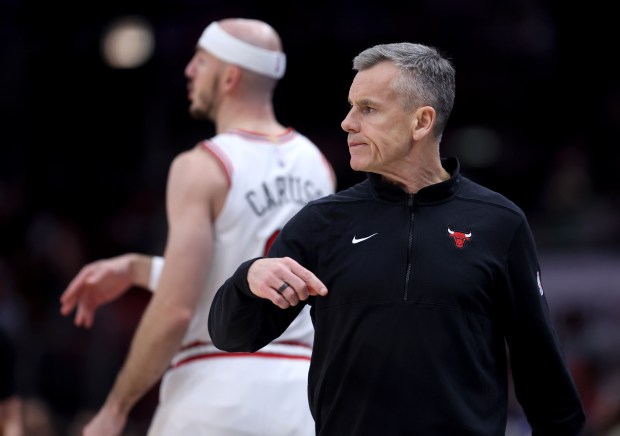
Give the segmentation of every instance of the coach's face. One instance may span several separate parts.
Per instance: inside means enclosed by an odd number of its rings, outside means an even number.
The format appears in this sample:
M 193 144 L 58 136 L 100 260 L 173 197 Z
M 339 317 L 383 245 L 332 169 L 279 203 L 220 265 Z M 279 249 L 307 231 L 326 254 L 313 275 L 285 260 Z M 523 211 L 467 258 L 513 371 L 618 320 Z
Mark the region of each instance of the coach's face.
M 409 153 L 413 144 L 411 130 L 411 124 L 412 114 L 402 109 L 399 96 L 393 88 L 392 84 L 400 72 L 396 66 L 390 61 L 384 61 L 370 68 L 357 73 L 350 88 L 348 99 L 351 107 L 341 126 L 348 134 L 347 140 L 350 154 L 350 165 L 353 170 L 379 173 L 387 177 L 400 172 L 405 158 Z

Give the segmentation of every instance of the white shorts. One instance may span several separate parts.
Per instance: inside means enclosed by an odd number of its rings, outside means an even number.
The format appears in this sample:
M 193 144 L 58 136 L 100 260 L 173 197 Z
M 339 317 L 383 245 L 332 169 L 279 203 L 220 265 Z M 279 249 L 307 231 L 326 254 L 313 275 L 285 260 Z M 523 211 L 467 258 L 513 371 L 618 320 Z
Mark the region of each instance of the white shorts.
M 309 359 L 246 356 L 234 357 L 213 357 L 192 361 L 167 371 L 160 386 L 160 399 L 147 436 L 315 436 L 314 422 L 309 409 L 307 386 Z

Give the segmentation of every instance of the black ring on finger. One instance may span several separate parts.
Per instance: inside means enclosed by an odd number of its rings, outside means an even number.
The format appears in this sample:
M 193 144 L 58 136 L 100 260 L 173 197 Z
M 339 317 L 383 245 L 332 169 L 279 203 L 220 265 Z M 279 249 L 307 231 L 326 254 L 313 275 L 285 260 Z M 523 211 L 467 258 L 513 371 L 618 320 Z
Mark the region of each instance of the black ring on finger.
M 282 294 L 282 293 L 286 288 L 290 287 L 290 284 L 285 281 L 284 281 L 282 285 L 276 290 L 277 293 Z

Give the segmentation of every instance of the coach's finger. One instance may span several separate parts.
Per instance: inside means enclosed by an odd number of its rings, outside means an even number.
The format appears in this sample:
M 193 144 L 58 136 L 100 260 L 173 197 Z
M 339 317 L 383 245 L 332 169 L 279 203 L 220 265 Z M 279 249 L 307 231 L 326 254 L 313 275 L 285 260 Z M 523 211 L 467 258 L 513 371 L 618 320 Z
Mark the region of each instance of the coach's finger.
M 310 296 L 324 296 L 328 294 L 328 290 L 325 284 L 314 274 L 305 268 L 304 267 L 302 271 L 293 271 L 296 275 L 302 279 L 306 285 Z
M 295 262 L 290 264 L 291 270 L 291 275 L 284 277 L 284 281 L 287 281 L 291 286 L 300 300 L 306 300 L 310 296 L 325 296 L 328 292 L 327 288 L 323 283 L 316 275 L 307 269 Z

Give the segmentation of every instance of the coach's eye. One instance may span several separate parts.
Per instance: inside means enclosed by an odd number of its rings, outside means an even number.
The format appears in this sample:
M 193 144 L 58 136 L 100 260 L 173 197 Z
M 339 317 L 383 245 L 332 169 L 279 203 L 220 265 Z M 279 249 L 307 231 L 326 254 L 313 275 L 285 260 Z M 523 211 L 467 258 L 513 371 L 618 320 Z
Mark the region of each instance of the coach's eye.
M 361 109 L 363 113 L 369 113 L 374 112 L 375 109 L 373 107 L 367 106 L 365 106 L 361 108 Z

